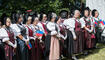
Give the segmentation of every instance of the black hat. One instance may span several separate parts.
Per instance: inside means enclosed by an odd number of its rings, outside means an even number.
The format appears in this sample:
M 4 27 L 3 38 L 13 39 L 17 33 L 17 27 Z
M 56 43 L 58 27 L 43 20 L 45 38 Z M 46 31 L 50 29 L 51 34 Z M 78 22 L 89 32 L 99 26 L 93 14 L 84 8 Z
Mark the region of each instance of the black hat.
M 94 9 L 92 12 L 92 16 L 94 17 L 95 16 L 95 12 L 98 10 Z
M 68 11 L 64 10 L 62 10 L 59 14 L 59 16 L 63 19 L 69 18 L 68 17 Z

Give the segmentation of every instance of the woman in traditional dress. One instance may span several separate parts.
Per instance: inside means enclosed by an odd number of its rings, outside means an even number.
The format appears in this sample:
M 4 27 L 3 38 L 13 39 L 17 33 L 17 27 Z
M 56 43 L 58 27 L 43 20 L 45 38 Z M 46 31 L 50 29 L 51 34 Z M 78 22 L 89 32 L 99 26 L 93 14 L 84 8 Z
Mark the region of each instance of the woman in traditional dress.
M 69 18 L 69 12 L 65 10 L 62 10 L 59 14 L 61 18 L 61 22 L 63 23 L 63 21 Z
M 101 34 L 103 31 L 101 27 L 100 20 L 99 22 L 100 18 L 99 17 L 98 18 L 99 14 L 97 10 L 95 8 L 92 12 L 93 21 L 95 29 L 96 42 L 96 43 L 101 42 L 103 42 L 104 39 L 101 39 Z
M 63 23 L 64 21 L 64 20 L 68 19 L 68 11 L 64 10 L 62 10 L 59 14 L 60 16 L 58 18 L 57 23 L 60 29 L 60 34 L 62 35 L 61 38 L 60 42 L 61 52 L 61 58 L 68 56 L 67 55 L 67 48 L 66 43 L 67 33 L 66 28 Z
M 47 20 L 46 22 L 47 18 L 47 15 L 45 14 L 40 14 L 40 20 L 39 18 L 40 22 L 38 24 L 39 28 L 40 26 L 41 31 L 43 31 L 46 36 L 47 33 L 47 29 L 46 28 Z
M 13 29 L 10 27 L 11 23 L 11 22 L 10 18 L 6 17 L 5 16 L 4 21 L 3 23 L 5 27 L 4 28 L 6 31 L 8 35 L 9 39 L 10 40 L 6 42 L 5 45 L 5 50 L 6 60 L 16 60 L 15 53 L 16 55 L 16 49 L 17 45 L 16 36 Z
M 17 60 L 28 60 L 29 58 L 28 54 L 29 56 L 28 51 L 28 47 L 27 46 L 29 42 L 28 31 L 29 30 L 25 27 L 26 26 L 22 24 L 22 15 L 18 13 L 15 15 L 15 24 L 13 24 L 12 23 L 11 28 L 14 29 L 17 37 L 16 41 L 17 39 L 17 51 L 18 57 L 17 55 Z
M 65 39 L 66 41 L 67 36 L 67 32 L 65 27 L 63 23 L 62 22 L 61 18 L 58 18 L 57 22 L 56 22 L 59 28 L 60 38 L 59 43 L 60 41 L 60 54 L 61 58 L 65 58 L 64 57 L 66 53 L 66 48 L 64 44 Z
M 70 18 L 64 21 L 64 25 L 66 26 L 67 30 L 67 38 L 68 48 L 67 46 L 68 50 L 68 58 L 76 60 L 78 59 L 76 57 L 75 54 L 82 52 L 83 48 L 82 47 L 83 42 L 82 44 L 83 40 L 82 42 L 82 35 L 81 24 L 78 18 L 80 17 L 80 13 L 79 10 L 75 10 L 74 13 L 74 17 L 72 18 Z
M 6 60 L 5 55 L 5 51 L 3 41 L 6 42 L 4 41 L 9 41 L 9 38 L 7 33 L 5 29 L 2 28 L 2 22 L 0 20 L 1 25 L 0 26 L 0 59 L 2 60 Z
M 84 17 L 81 18 L 80 21 L 82 25 L 83 30 L 81 31 L 83 31 L 84 45 L 84 49 L 90 49 L 94 47 L 95 41 L 94 28 L 94 26 L 91 18 L 89 17 L 90 11 L 87 7 L 84 11 Z M 86 53 L 87 55 L 87 52 Z
M 79 10 L 75 10 L 74 13 L 74 17 L 72 18 L 75 22 L 75 29 L 76 37 L 76 41 L 75 39 L 73 45 L 74 43 L 74 54 L 82 53 L 83 51 L 83 41 L 82 37 L 83 37 L 82 33 L 81 24 L 79 18 L 80 18 L 80 14 Z
M 66 26 L 67 32 L 67 37 L 66 41 L 67 49 L 67 57 L 70 59 L 72 59 L 73 53 L 74 51 L 73 40 L 76 40 L 76 36 L 74 28 L 75 28 L 75 20 L 74 20 L 70 18 L 68 19 L 67 19 L 62 23 Z
M 40 27 L 40 31 L 44 32 L 43 36 L 42 37 L 42 41 L 44 42 L 41 42 L 42 50 L 43 48 L 43 52 L 45 55 L 45 50 L 44 52 L 45 48 L 45 41 L 47 33 L 46 23 L 47 24 L 48 23 L 47 19 L 47 15 L 42 13 L 40 15 L 39 21 L 40 20 L 38 24 L 36 24 Z
M 55 22 L 56 16 L 56 14 L 54 13 L 50 13 L 49 16 L 49 22 L 47 24 L 48 33 L 46 37 L 45 44 L 46 58 L 46 60 L 58 60 L 60 57 L 60 51 L 59 40 L 59 36 L 58 29 L 59 31 L 58 27 Z
M 32 22 L 34 23 L 30 26 L 32 27 L 33 35 L 35 39 L 35 54 L 34 52 L 35 56 L 34 56 L 36 60 L 44 60 L 44 55 L 42 47 L 40 43 L 42 42 L 42 36 L 40 36 L 40 37 L 36 35 L 38 30 L 39 31 L 40 31 L 40 27 L 37 25 L 39 22 L 39 18 L 38 17 L 34 17 Z
M 32 46 L 31 48 L 30 46 L 29 53 L 29 59 L 31 60 L 35 60 L 35 39 L 33 34 L 34 32 L 32 29 L 31 25 L 32 17 L 31 16 L 27 16 L 26 14 L 25 18 L 27 19 L 24 19 L 24 23 L 27 24 L 25 26 L 28 30 L 28 34 L 30 42 Z

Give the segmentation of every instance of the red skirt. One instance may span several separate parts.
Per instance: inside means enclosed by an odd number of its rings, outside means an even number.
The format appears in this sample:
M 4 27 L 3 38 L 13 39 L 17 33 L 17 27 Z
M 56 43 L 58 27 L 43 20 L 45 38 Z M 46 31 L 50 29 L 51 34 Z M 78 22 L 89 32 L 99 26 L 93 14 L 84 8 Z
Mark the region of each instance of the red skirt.
M 79 53 L 83 52 L 83 40 L 82 36 L 83 38 L 82 31 L 76 31 L 76 33 L 77 39 L 72 41 L 75 41 L 73 42 L 74 46 L 74 53 Z
M 36 60 L 43 60 L 44 58 L 44 53 L 43 50 L 44 52 L 43 47 L 44 45 L 41 43 L 40 43 L 39 39 L 36 39 L 35 42 L 35 57 L 34 55 L 35 59 Z
M 14 52 L 12 47 L 7 45 L 5 45 L 5 52 L 6 60 L 13 60 L 13 58 Z
M 84 34 L 85 36 L 84 37 L 86 45 L 85 44 L 86 48 L 93 48 L 95 44 L 95 38 L 92 38 L 93 34 L 92 34 L 87 31 L 86 30 Z

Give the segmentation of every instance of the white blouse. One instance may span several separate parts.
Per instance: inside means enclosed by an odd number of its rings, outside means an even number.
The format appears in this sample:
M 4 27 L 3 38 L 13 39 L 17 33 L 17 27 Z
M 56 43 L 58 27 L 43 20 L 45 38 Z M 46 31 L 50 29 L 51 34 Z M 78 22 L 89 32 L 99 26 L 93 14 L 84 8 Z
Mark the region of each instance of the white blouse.
M 96 21 L 94 20 L 99 21 L 99 18 L 97 18 L 93 17 L 93 21 L 95 22 Z
M 75 18 L 71 18 L 64 20 L 63 24 L 65 25 L 67 29 L 74 31 L 75 25 Z
M 45 33 L 42 23 L 40 21 L 37 25 L 39 26 L 40 30 L 44 32 Z M 45 25 L 48 23 L 46 22 L 44 23 L 43 24 Z
M 21 34 L 21 30 L 20 29 L 17 25 L 18 24 L 11 24 L 11 26 L 10 27 L 15 30 L 16 31 L 14 31 L 16 36 L 19 36 Z
M 0 40 L 1 38 L 3 43 L 4 42 L 9 41 L 8 33 L 7 32 L 4 28 L 0 28 Z
M 32 23 L 31 28 L 32 26 L 33 35 L 34 37 L 36 35 L 36 31 L 41 29 L 39 28 L 38 24 L 37 26 L 34 26 Z
M 33 32 L 34 33 L 33 28 L 32 30 L 32 25 L 26 25 L 25 24 L 26 30 L 30 31 L 27 29 L 30 28 Z M 35 38 L 30 36 L 29 37 L 29 32 L 28 32 L 27 32 L 29 39 L 33 39 Z M 34 34 L 32 35 L 34 36 Z
M 64 20 L 64 23 L 63 23 L 70 32 L 71 30 L 74 40 L 76 37 L 76 35 L 74 30 L 75 28 L 75 18 L 70 18 L 66 20 Z
M 19 25 L 21 27 L 25 27 L 26 29 L 27 39 L 29 39 L 28 33 L 28 29 L 24 26 L 26 25 L 21 24 L 23 25 L 16 24 L 11 24 L 11 26 L 10 26 L 14 31 L 16 36 L 17 36 L 21 35 L 21 31 L 19 27 L 17 26 Z
M 84 28 L 86 24 L 86 22 L 84 21 L 84 17 L 82 17 L 81 19 L 80 17 L 81 28 Z M 91 25 L 92 27 L 94 23 L 93 21 L 92 23 L 92 19 L 89 17 L 85 19 L 87 20 L 86 21 L 89 21 L 90 19 Z
M 25 25 L 22 25 L 22 26 L 18 24 L 19 25 L 15 24 L 13 24 L 12 23 L 11 28 L 15 30 L 16 36 L 17 36 L 21 34 L 21 31 L 19 27 L 18 26 L 18 25 L 22 27 L 23 26 L 26 28 L 26 34 L 28 34 L 28 30 L 25 26 Z
M 57 32 L 60 31 L 60 29 L 59 29 L 57 24 L 53 22 L 48 22 L 47 24 L 47 28 L 50 32 L 51 30 L 51 35 L 55 35 L 59 33 Z M 56 31 L 56 27 L 58 30 L 58 31 Z

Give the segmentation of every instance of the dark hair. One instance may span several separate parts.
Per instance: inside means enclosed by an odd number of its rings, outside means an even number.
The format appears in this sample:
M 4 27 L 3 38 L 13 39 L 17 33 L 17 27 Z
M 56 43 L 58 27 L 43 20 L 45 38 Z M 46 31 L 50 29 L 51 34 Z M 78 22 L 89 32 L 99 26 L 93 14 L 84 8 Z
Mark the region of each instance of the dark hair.
M 98 10 L 94 9 L 92 12 L 92 16 L 94 17 L 95 16 L 95 12 Z
M 10 17 L 5 17 L 4 18 L 2 24 L 2 25 L 6 25 L 6 22 L 8 18 L 10 19 Z
M 15 23 L 15 19 L 16 11 L 12 11 L 14 12 L 11 12 L 11 17 L 10 15 L 11 19 L 11 22 L 14 23 Z
M 24 14 L 23 18 L 24 16 L 23 20 L 24 18 L 23 23 L 23 24 L 27 24 L 26 23 L 28 19 L 29 15 L 28 13 Z
M 88 17 L 90 14 L 90 8 L 88 7 L 86 7 L 83 12 L 83 16 L 86 16 L 84 15 L 86 10 L 88 11 Z
M 7 17 L 5 17 L 4 16 L 3 23 L 1 24 L 6 25 L 6 23 Z
M 56 24 L 57 22 L 60 17 L 56 17 L 55 22 Z
M 14 16 L 15 20 L 15 23 L 18 22 L 19 18 L 23 17 L 22 16 L 22 14 L 18 13 Z
M 1 17 L 1 21 L 2 25 L 5 25 L 6 20 L 5 19 L 7 18 L 7 14 L 5 13 L 3 13 Z
M 52 21 L 51 20 L 54 16 L 55 15 L 57 15 L 53 12 L 49 12 L 48 15 L 48 21 Z M 58 16 L 56 16 L 56 17 L 57 17 Z
M 41 13 L 40 16 L 39 20 L 42 21 L 43 17 L 43 13 Z
M 71 10 L 70 13 L 70 17 L 71 19 L 74 15 L 74 10 Z
M 10 22 L 15 23 L 15 18 L 16 12 L 12 13 L 11 14 L 11 19 L 12 21 Z
M 64 10 L 62 10 L 59 14 L 59 16 L 63 19 L 69 18 L 68 17 L 68 11 Z
M 81 11 L 78 9 L 73 9 L 75 10 L 71 10 L 71 17 L 73 17 L 75 13 L 76 10 Z
M 43 17 L 44 17 L 44 13 L 41 13 L 40 16 L 39 20 L 42 21 Z M 46 14 L 45 13 L 45 15 L 46 15 Z
M 0 17 L 0 22 L 1 22 L 0 26 L 2 26 L 1 18 Z

